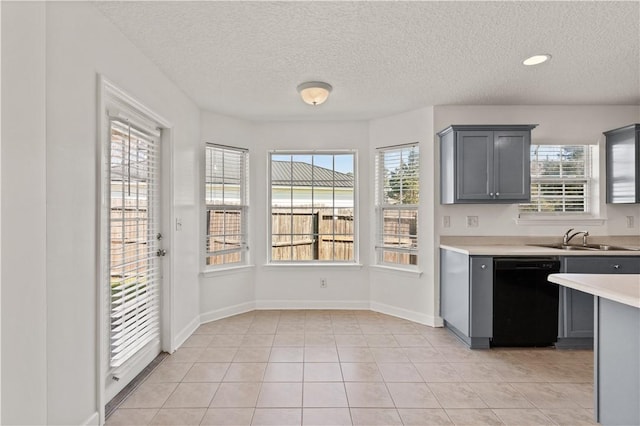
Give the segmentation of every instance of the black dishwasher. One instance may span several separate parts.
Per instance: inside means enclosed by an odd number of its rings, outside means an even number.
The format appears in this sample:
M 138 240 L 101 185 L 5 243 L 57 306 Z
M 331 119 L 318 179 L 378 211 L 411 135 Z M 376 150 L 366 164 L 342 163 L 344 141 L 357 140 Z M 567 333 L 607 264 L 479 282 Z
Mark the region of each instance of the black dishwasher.
M 501 346 L 538 347 L 551 346 L 557 341 L 558 331 L 558 308 L 559 290 L 558 285 L 547 281 L 548 274 L 560 272 L 560 261 L 555 258 L 524 257 L 520 258 L 494 258 L 493 319 L 493 335 L 491 346 Z

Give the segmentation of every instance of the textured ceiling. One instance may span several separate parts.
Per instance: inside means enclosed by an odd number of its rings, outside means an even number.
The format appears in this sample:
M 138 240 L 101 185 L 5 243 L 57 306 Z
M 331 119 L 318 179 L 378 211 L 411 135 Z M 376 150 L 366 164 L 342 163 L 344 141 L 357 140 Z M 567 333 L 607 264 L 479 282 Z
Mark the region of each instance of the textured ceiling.
M 203 109 L 253 120 L 308 119 L 372 119 L 429 105 L 586 104 L 640 104 L 640 2 L 270 2 L 197 2 L 108 1 L 94 3 L 130 40 Z M 309 80 L 323 80 L 335 87 L 328 101 L 318 108 L 303 104 L 296 91 L 297 84 Z M 521 66 L 522 59 L 537 53 L 551 53 L 553 60 L 538 67 Z

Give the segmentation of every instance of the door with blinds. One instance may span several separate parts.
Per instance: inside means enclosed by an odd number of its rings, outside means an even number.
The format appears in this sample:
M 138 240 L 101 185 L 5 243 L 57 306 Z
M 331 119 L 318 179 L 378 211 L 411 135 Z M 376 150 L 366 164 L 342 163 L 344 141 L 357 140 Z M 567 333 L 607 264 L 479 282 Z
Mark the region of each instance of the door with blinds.
M 108 327 L 108 373 L 106 381 L 106 396 L 109 401 L 160 352 L 160 316 L 161 258 L 164 254 L 160 224 L 160 132 L 148 126 L 136 125 L 136 121 L 110 117 L 109 122 L 109 150 L 106 182 L 108 198 L 108 240 L 106 259 L 108 263 Z

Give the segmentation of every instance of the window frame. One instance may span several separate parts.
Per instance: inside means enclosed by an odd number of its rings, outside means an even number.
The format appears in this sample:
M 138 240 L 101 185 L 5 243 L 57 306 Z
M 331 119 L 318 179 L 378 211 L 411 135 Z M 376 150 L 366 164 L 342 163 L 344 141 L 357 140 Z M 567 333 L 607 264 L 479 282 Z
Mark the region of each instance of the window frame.
M 249 196 L 250 158 L 248 149 L 242 147 L 225 145 L 212 142 L 205 142 L 203 168 L 203 188 L 202 192 L 203 206 L 203 230 L 202 235 L 203 241 L 202 246 L 203 254 L 201 258 L 203 273 L 247 267 L 249 263 L 249 206 L 250 200 Z M 239 204 L 216 204 L 207 202 L 207 187 L 208 181 L 207 170 L 209 148 L 240 154 L 240 163 Z M 238 212 L 240 216 L 240 234 L 221 234 L 225 237 L 229 235 L 237 235 L 241 236 L 238 248 L 209 251 L 207 247 L 208 238 L 213 237 L 208 228 L 210 211 Z M 235 253 L 239 253 L 240 261 L 208 264 L 208 259 L 217 256 L 224 256 Z
M 599 210 L 598 199 L 598 182 L 596 177 L 598 173 L 597 166 L 597 146 L 585 143 L 583 144 L 576 143 L 570 144 L 548 144 L 540 143 L 531 145 L 531 153 L 537 146 L 566 147 L 584 147 L 585 153 L 585 158 L 584 163 L 585 173 L 584 177 L 537 177 L 531 176 L 531 192 L 533 195 L 533 186 L 540 183 L 563 184 L 580 183 L 585 185 L 584 198 L 585 211 L 559 211 L 555 212 L 533 211 L 525 211 L 522 207 L 532 205 L 531 201 L 530 203 L 518 203 L 518 218 L 517 223 L 523 224 L 527 224 L 531 221 L 543 221 L 541 222 L 572 220 L 586 220 L 597 219 Z M 532 155 L 530 162 L 534 160 Z M 531 169 L 533 174 L 534 169 L 533 166 Z
M 376 231 L 374 245 L 376 266 L 414 272 L 420 272 L 420 246 L 419 242 L 420 236 L 420 213 L 419 209 L 420 199 L 420 142 L 412 142 L 403 144 L 393 145 L 376 148 L 374 169 L 375 189 Z M 402 202 L 397 204 L 385 203 L 385 178 L 383 162 L 385 153 L 407 150 L 415 149 L 417 153 L 416 167 L 415 171 L 417 180 L 418 198 L 417 203 L 406 204 Z M 393 248 L 384 245 L 385 233 L 385 215 L 386 211 L 408 211 L 415 212 L 416 223 L 415 230 L 415 235 L 406 233 L 393 235 L 406 236 L 414 241 L 415 247 L 407 248 Z M 415 263 L 402 263 L 385 261 L 385 254 L 388 252 L 402 254 L 408 254 L 415 259 Z M 398 168 L 403 164 L 401 159 Z
M 358 209 L 358 155 L 357 150 L 350 149 L 340 150 L 297 150 L 274 150 L 268 151 L 267 159 L 267 234 L 266 241 L 267 265 L 274 266 L 351 266 L 359 264 L 359 249 L 358 238 L 359 232 Z M 272 169 L 274 156 L 327 156 L 329 155 L 333 156 L 348 155 L 353 156 L 353 192 L 352 196 L 353 222 L 352 226 L 353 230 L 353 258 L 349 260 L 338 260 L 334 259 L 328 260 L 313 259 L 309 260 L 273 260 L 273 202 L 272 198 L 273 194 L 273 179 Z M 323 207 L 328 208 L 335 209 L 335 197 L 333 207 Z M 292 241 L 295 234 L 291 231 Z M 335 173 L 335 161 L 332 168 Z M 332 235 L 336 236 L 335 229 Z M 309 207 L 310 210 L 315 207 Z

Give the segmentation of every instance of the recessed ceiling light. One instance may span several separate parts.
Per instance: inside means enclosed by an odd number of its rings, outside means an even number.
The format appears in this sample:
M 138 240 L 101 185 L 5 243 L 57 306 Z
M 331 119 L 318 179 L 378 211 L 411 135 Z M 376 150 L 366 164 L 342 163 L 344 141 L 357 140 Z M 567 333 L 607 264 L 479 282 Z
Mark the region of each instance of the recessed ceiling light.
M 540 55 L 535 55 L 528 58 L 523 61 L 523 64 L 527 66 L 537 65 L 545 62 L 552 58 L 550 54 L 538 54 Z

